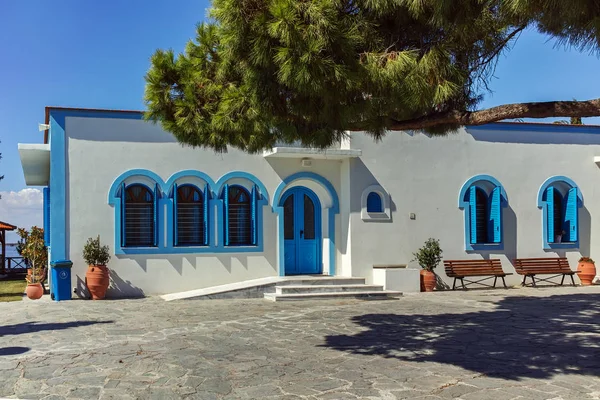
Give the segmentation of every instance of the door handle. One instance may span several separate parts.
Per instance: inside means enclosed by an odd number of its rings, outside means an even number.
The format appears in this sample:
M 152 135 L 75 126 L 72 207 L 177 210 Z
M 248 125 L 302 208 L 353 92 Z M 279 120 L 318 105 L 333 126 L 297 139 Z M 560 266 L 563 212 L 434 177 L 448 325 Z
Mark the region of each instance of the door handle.
M 300 236 L 302 237 L 304 233 L 304 231 L 302 230 L 300 230 Z

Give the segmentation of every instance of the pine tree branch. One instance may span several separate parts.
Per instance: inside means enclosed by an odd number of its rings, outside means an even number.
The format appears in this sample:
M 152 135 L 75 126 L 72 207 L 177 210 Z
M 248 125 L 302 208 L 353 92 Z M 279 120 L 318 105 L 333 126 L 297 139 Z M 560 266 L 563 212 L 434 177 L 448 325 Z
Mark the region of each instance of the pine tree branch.
M 478 111 L 453 111 L 430 114 L 414 119 L 399 121 L 395 120 L 388 130 L 418 130 L 443 125 L 455 125 L 460 126 L 481 125 L 508 119 L 525 118 L 570 117 L 591 117 L 600 116 L 600 98 L 584 101 L 563 101 L 541 102 L 507 104 Z

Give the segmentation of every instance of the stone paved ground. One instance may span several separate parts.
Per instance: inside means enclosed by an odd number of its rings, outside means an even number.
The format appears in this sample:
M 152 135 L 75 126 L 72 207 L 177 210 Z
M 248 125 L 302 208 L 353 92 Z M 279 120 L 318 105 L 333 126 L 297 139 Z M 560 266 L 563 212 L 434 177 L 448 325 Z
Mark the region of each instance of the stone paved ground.
M 600 287 L 449 292 L 413 295 L 394 301 L 332 301 L 293 303 L 273 303 L 260 300 L 226 300 L 165 302 L 155 297 L 141 300 L 1 303 L 0 396 L 30 399 L 134 399 L 350 399 L 357 398 L 390 399 L 600 399 Z

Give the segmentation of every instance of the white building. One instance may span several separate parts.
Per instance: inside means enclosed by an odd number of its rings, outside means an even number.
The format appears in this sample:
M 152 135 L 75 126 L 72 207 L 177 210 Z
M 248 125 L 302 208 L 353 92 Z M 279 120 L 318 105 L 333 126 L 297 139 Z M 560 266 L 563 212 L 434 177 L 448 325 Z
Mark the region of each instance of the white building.
M 467 128 L 446 137 L 430 137 L 420 133 L 390 132 L 381 144 L 356 131 L 336 148 L 320 151 L 297 147 L 279 147 L 255 156 L 232 150 L 225 154 L 184 147 L 158 125 L 143 120 L 141 112 L 48 107 L 46 113 L 48 129 L 43 144 L 19 145 L 27 185 L 47 186 L 47 228 L 51 260 L 73 260 L 73 287 L 82 288 L 87 266 L 81 256 L 86 238 L 98 236 L 112 248 L 110 296 L 171 293 L 267 277 L 297 274 L 316 274 L 363 277 L 371 281 L 375 264 L 410 264 L 413 253 L 430 237 L 440 239 L 445 259 L 501 258 L 505 272 L 515 272 L 510 261 L 516 257 L 568 256 L 573 268 L 581 254 L 597 257 L 600 248 L 591 244 L 600 236 L 600 224 L 591 221 L 600 214 L 600 171 L 596 163 L 600 154 L 600 127 L 538 124 L 502 123 Z M 518 284 L 520 277 L 514 274 L 507 283 Z M 436 272 L 450 283 L 441 266 Z

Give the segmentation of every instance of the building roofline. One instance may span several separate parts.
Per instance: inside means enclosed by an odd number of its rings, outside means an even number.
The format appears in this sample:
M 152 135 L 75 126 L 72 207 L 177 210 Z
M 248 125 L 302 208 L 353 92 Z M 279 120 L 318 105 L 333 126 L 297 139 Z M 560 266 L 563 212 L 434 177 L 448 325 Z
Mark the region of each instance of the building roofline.
M 17 226 L 1 221 L 0 222 L 0 230 L 7 230 L 11 231 L 17 229 Z M 6 227 L 6 228 L 4 227 L 5 225 Z
M 519 130 L 519 128 L 526 130 L 544 130 L 545 128 L 552 127 L 556 130 L 560 131 L 571 130 L 587 130 L 586 134 L 593 130 L 600 134 L 600 125 L 583 125 L 561 124 L 557 124 L 549 122 L 525 122 L 503 121 L 489 123 L 484 125 L 470 126 L 466 126 L 467 129 L 488 130 Z M 145 111 L 137 110 L 107 109 L 97 108 L 83 108 L 73 107 L 51 106 L 45 106 L 45 124 L 49 125 L 50 119 L 50 114 L 52 110 L 61 111 L 72 111 L 112 113 L 135 114 L 143 114 Z M 48 143 L 48 136 L 49 130 L 44 130 L 44 143 Z
M 91 108 L 68 107 L 56 106 L 45 106 L 45 123 L 47 126 L 50 122 L 50 113 L 54 110 L 58 111 L 93 112 L 113 113 L 134 114 L 143 114 L 145 111 L 137 110 L 127 110 L 113 109 Z M 49 131 L 47 128 L 44 132 L 44 143 L 48 144 L 48 137 Z

